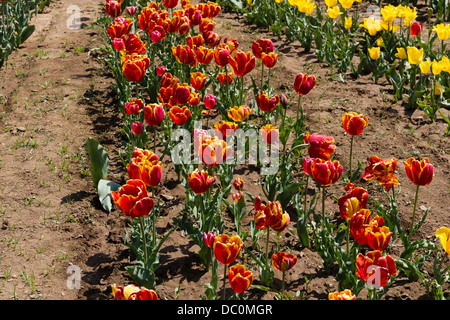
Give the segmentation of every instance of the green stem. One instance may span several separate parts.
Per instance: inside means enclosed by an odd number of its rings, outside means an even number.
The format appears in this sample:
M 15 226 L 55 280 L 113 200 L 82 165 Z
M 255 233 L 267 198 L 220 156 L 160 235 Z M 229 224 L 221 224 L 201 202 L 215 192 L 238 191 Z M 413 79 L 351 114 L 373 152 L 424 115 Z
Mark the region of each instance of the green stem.
M 224 270 L 223 285 L 223 299 L 224 301 L 226 297 L 225 293 L 226 279 L 227 275 L 226 277 L 227 273 L 227 265 L 224 265 Z
M 284 292 L 285 278 L 285 272 L 282 272 L 282 296 L 284 296 Z
M 353 143 L 354 137 L 352 134 L 351 138 L 350 151 L 350 155 L 349 168 L 350 166 L 349 180 L 352 181 L 352 157 Z
M 350 220 L 347 220 L 347 241 L 346 245 L 347 257 L 349 254 L 349 250 L 350 234 Z
M 411 232 L 414 226 L 414 224 L 416 209 L 417 201 L 418 199 L 419 185 L 416 188 L 415 199 L 414 203 L 413 214 L 412 218 L 410 231 L 408 236 L 408 240 L 410 239 L 412 232 Z
M 301 99 L 301 95 L 299 95 L 297 107 L 297 115 L 296 119 L 298 120 L 299 116 L 300 105 Z
M 265 260 L 267 268 L 268 266 L 268 255 L 269 239 L 269 230 L 271 229 L 267 228 L 266 231 L 267 232 L 266 239 L 266 258 Z
M 260 63 L 262 64 L 261 75 L 261 84 L 260 91 L 264 90 L 263 89 L 264 72 L 264 63 Z
M 309 175 L 307 175 L 305 188 L 304 201 L 304 209 L 303 211 L 305 215 L 306 213 L 307 192 L 309 179 Z
M 147 251 L 146 238 L 144 226 L 144 218 L 142 215 L 140 218 L 139 216 L 139 221 L 141 230 L 141 234 L 143 243 L 143 247 L 145 260 L 144 264 L 146 264 L 148 260 L 148 255 Z
M 323 226 L 325 229 L 325 201 L 326 189 L 324 185 L 322 188 L 322 214 Z

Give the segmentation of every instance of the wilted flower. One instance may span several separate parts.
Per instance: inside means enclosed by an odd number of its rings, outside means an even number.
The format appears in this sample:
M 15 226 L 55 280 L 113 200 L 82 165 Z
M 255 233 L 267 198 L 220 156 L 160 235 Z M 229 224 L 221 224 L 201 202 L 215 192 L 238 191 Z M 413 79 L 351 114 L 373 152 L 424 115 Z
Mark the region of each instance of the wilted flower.
M 363 178 L 368 181 L 376 179 L 379 184 L 383 186 L 386 191 L 388 191 L 394 186 L 399 185 L 398 178 L 394 174 L 396 170 L 397 166 L 397 162 L 396 158 L 384 160 L 376 156 L 372 156 L 369 160 L 369 164 L 365 167 L 365 173 L 363 174 Z

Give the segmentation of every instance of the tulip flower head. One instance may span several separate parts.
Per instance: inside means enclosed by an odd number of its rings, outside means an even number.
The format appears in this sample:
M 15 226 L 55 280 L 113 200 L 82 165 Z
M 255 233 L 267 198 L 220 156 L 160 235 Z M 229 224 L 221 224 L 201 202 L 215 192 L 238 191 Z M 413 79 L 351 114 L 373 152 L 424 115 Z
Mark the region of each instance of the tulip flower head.
M 297 256 L 294 255 L 290 253 L 286 253 L 281 251 L 274 254 L 273 253 L 272 260 L 272 266 L 276 269 L 282 272 L 285 272 L 293 268 L 297 261 Z
M 380 47 L 370 47 L 372 48 L 368 48 L 369 55 L 372 60 L 378 60 L 380 58 L 381 50 L 380 52 Z
M 369 164 L 365 167 L 365 173 L 363 174 L 363 178 L 368 181 L 376 179 L 379 184 L 383 186 L 386 191 L 388 191 L 394 186 L 399 185 L 398 178 L 394 174 L 396 170 L 397 166 L 397 162 L 396 158 L 384 160 L 376 156 L 372 156 L 369 160 Z
M 256 102 L 259 108 L 260 109 L 265 112 L 269 112 L 273 110 L 277 107 L 280 102 L 280 96 L 276 95 L 270 98 L 266 91 L 262 91 L 257 94 L 256 98 Z
M 441 242 L 443 248 L 450 256 L 450 228 L 446 227 L 441 227 L 436 231 L 435 236 L 439 238 Z
M 176 106 L 172 106 L 168 113 L 169 116 L 175 124 L 180 125 L 181 125 L 185 124 L 190 117 L 191 116 L 191 112 L 187 106 L 180 107 Z
M 198 194 L 202 194 L 209 190 L 210 187 L 217 181 L 217 177 L 213 176 L 213 177 L 209 176 L 208 172 L 206 171 L 201 170 L 201 172 L 198 168 L 188 174 L 188 184 L 194 193 Z
M 319 158 L 325 160 L 330 160 L 330 157 L 334 154 L 336 146 L 333 144 L 335 140 L 332 136 L 320 135 L 318 133 L 314 133 L 311 135 L 307 131 L 304 137 L 304 143 L 309 144 L 308 151 L 310 158 Z
M 244 186 L 244 182 L 240 176 L 236 177 L 233 183 L 233 187 L 238 191 L 242 191 L 242 190 Z
M 434 168 L 428 159 L 429 158 L 424 158 L 420 161 L 416 160 L 413 158 L 408 158 L 404 163 L 407 176 L 412 183 L 418 186 L 425 186 L 431 183 L 433 179 L 434 173 Z
M 113 201 L 117 206 L 125 215 L 133 218 L 140 217 L 144 216 L 149 214 L 152 209 L 154 205 L 154 200 L 150 198 L 145 185 L 143 181 L 138 179 L 133 179 L 127 181 L 125 185 L 121 186 L 117 191 L 111 191 L 111 197 Z
M 220 139 L 224 140 L 228 137 L 233 136 L 236 131 L 239 125 L 234 122 L 233 122 L 222 120 L 214 125 L 214 130 L 216 134 Z
M 235 106 L 233 107 L 228 109 L 228 110 L 227 114 L 229 118 L 236 122 L 240 122 L 244 121 L 250 116 L 251 110 L 249 107 L 245 106 Z
M 353 215 L 361 209 L 366 208 L 369 196 L 368 192 L 364 189 L 360 187 L 355 187 L 349 183 L 346 187 L 346 194 L 342 196 L 338 200 L 338 204 L 340 211 L 340 215 L 343 220 L 350 220 Z
M 246 75 L 250 72 L 252 71 L 256 64 L 256 60 L 255 55 L 254 57 L 250 51 L 246 53 L 241 50 L 237 50 L 234 54 L 234 55 L 228 57 L 228 62 L 235 76 L 240 77 L 242 77 Z
M 207 246 L 212 248 L 214 244 L 214 240 L 217 235 L 217 232 L 213 232 L 209 231 L 208 233 L 204 232 L 203 235 L 203 239 L 205 243 Z
M 274 202 L 270 202 L 266 205 L 262 204 L 260 197 L 259 196 L 255 198 L 254 206 L 255 210 L 255 214 L 254 218 L 256 226 L 259 230 L 265 230 L 269 228 L 277 232 L 281 232 L 289 225 L 290 219 L 288 213 L 283 212 L 281 205 L 278 201 Z
M 432 30 L 435 31 L 438 37 L 441 41 L 446 41 L 450 36 L 450 24 L 446 25 L 443 24 L 443 23 L 437 24 L 439 25 L 434 26 Z
M 311 161 L 309 170 L 310 170 L 312 178 L 319 184 L 324 187 L 332 185 L 340 179 L 343 169 L 342 165 L 338 161 L 334 160 L 335 161 L 329 160 L 325 160 L 318 158 L 312 158 Z
M 205 107 L 209 110 L 214 109 L 216 105 L 216 97 L 213 95 L 209 94 L 205 96 L 204 101 Z
M 368 285 L 372 287 L 379 288 L 387 286 L 390 277 L 396 275 L 397 271 L 394 259 L 388 255 L 383 257 L 381 251 L 372 251 L 364 255 L 361 253 L 358 254 L 356 261 L 356 265 L 357 269 L 356 273 L 359 279 L 363 281 Z
M 360 114 L 358 114 L 354 112 L 349 112 L 347 113 L 342 115 L 342 117 L 343 127 L 347 134 L 354 136 L 355 135 L 360 135 L 363 131 L 368 125 L 368 118 Z
M 351 290 L 347 289 L 343 290 L 345 291 L 337 292 L 335 292 L 329 293 L 328 298 L 328 300 L 356 300 L 356 295 L 352 294 Z
M 145 55 L 141 55 L 134 53 L 133 54 L 122 56 L 122 71 L 127 80 L 134 82 L 138 82 L 142 81 L 144 77 L 146 72 L 150 65 L 150 59 Z
M 130 163 L 126 167 L 128 175 L 130 179 L 138 179 L 144 182 L 148 186 L 154 187 L 159 184 L 162 176 L 162 164 L 157 155 L 150 151 L 137 148 L 133 152 L 132 157 Z
M 353 215 L 350 219 L 349 223 L 349 227 L 350 233 L 356 242 L 362 245 L 366 245 L 367 243 L 366 230 L 369 226 L 371 219 L 371 211 L 367 209 L 361 209 Z
M 274 47 L 273 42 L 269 39 L 258 39 L 252 43 L 252 51 L 255 57 L 259 59 L 261 59 L 263 53 L 267 54 L 274 51 Z
M 149 104 L 144 107 L 144 118 L 146 122 L 149 126 L 159 126 L 162 122 L 165 116 L 165 113 L 163 105 L 159 104 Z
M 240 237 L 236 235 L 231 237 L 226 234 L 222 234 L 215 237 L 213 248 L 216 259 L 220 262 L 225 265 L 229 265 L 235 261 L 243 246 L 243 243 Z
M 112 287 L 112 294 L 115 300 L 160 300 L 157 294 L 154 290 L 148 289 L 144 287 L 139 287 L 133 284 L 125 286 L 117 286 L 115 283 Z
M 232 288 L 234 292 L 238 294 L 242 293 L 249 288 L 253 281 L 253 275 L 251 271 L 246 269 L 244 265 L 239 264 L 230 267 L 228 276 L 231 288 Z
M 419 36 L 421 32 L 423 27 L 422 24 L 420 24 L 416 22 L 415 22 L 411 24 L 410 29 L 410 34 L 413 36 Z
M 316 84 L 316 80 L 315 76 L 301 73 L 298 73 L 296 77 L 294 83 L 294 88 L 297 94 L 301 95 L 305 95 L 309 93 L 314 87 Z

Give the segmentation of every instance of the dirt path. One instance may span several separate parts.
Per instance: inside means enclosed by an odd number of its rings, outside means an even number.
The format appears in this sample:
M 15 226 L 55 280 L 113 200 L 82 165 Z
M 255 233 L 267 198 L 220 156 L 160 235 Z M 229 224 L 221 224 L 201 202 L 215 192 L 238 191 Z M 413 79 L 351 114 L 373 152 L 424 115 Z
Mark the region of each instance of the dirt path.
M 89 55 L 90 49 L 100 46 L 99 31 L 88 27 L 99 17 L 101 1 L 82 0 L 77 2 L 77 7 L 69 7 L 74 3 L 66 0 L 56 0 L 33 20 L 36 30 L 29 40 L 9 57 L 8 65 L 1 70 L 1 85 L 0 92 L 3 96 L 0 107 L 0 213 L 2 223 L 0 234 L 0 299 L 76 299 L 82 291 L 69 288 L 66 281 L 70 275 L 77 276 L 76 271 L 79 266 L 84 290 L 94 276 L 88 272 L 98 267 L 98 263 L 108 255 L 108 248 L 98 247 L 97 240 L 108 236 L 108 230 L 104 224 L 105 214 L 95 208 L 96 204 L 91 202 L 95 191 L 91 186 L 88 158 L 83 146 L 88 136 L 107 138 L 109 133 L 101 121 L 107 123 L 101 112 L 108 108 L 108 98 L 103 95 L 109 84 L 107 77 L 97 77 L 103 66 Z M 70 17 L 77 12 L 71 9 L 79 10 L 80 24 L 78 28 L 71 23 Z M 73 273 L 67 273 L 71 264 L 75 265 Z M 71 281 L 74 287 L 77 282 Z

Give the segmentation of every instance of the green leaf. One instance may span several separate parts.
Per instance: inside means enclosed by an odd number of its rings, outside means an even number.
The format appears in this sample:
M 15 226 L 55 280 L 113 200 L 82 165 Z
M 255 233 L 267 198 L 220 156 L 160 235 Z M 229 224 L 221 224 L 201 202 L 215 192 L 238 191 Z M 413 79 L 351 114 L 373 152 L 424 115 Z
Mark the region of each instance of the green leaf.
M 115 191 L 119 189 L 120 185 L 112 181 L 105 180 L 100 178 L 97 189 L 99 197 L 101 203 L 103 208 L 108 212 L 111 212 L 112 206 L 112 204 L 111 191 Z
M 109 161 L 107 152 L 104 149 L 99 143 L 99 142 L 92 138 L 88 138 L 85 144 L 85 148 L 87 149 L 89 155 L 90 163 L 90 169 L 94 185 L 96 189 L 98 184 L 101 179 L 106 179 L 108 171 L 109 165 Z
M 29 25 L 31 26 L 26 26 L 20 33 L 19 37 L 18 38 L 17 45 L 19 45 L 25 42 L 32 34 L 35 30 L 35 26 L 33 25 Z
M 156 280 L 157 278 L 154 272 L 151 270 L 138 265 L 132 265 L 130 266 L 126 266 L 125 269 L 130 275 L 133 279 L 136 285 L 145 287 L 148 289 L 155 289 L 156 285 Z

